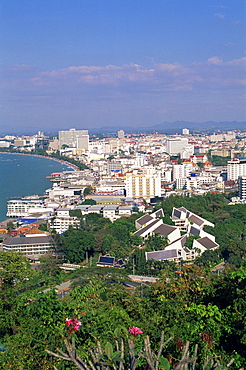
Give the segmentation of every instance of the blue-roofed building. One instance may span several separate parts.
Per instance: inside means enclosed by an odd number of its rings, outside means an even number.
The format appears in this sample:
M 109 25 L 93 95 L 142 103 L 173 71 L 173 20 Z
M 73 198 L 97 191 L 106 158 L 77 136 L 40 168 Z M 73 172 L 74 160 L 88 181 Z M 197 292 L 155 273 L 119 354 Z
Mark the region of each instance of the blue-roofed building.
M 120 268 L 125 266 L 125 265 L 122 259 L 116 260 L 115 261 L 115 257 L 113 257 L 107 254 L 108 255 L 101 256 L 100 255 L 97 264 L 97 266 L 108 267 L 118 267 Z

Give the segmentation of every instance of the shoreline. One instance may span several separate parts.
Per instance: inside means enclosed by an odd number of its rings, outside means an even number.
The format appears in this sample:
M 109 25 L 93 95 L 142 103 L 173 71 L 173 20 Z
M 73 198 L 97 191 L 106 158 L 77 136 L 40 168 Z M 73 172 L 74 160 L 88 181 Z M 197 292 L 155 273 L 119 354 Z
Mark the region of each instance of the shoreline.
M 41 155 L 28 153 L 21 153 L 5 152 L 1 152 L 0 150 L 0 154 L 4 154 L 21 155 L 25 155 L 30 156 L 39 157 L 47 159 L 50 159 L 64 164 L 76 171 L 79 171 L 79 168 L 75 165 L 71 163 L 61 159 L 55 158 L 48 156 Z
M 36 154 L 22 153 L 4 152 L 0 151 L 0 154 L 5 154 L 20 155 L 31 156 L 35 157 L 39 157 L 47 159 L 50 159 L 65 165 L 75 171 L 80 171 L 78 167 L 76 165 L 72 164 L 71 163 L 64 160 L 47 156 L 40 155 Z M 9 218 L 5 215 L 6 218 L 4 220 L 0 221 L 0 225 L 4 224 L 5 223 L 12 221 L 10 220 L 14 220 L 17 218 Z M 16 199 L 16 197 L 13 197 L 13 199 Z

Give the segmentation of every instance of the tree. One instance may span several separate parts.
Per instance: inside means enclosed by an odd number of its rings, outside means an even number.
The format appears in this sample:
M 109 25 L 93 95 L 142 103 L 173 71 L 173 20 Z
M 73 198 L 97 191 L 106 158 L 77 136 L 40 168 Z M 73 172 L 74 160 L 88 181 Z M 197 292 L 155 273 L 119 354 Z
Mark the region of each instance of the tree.
M 135 274 L 140 274 L 144 273 L 145 269 L 146 261 L 145 255 L 145 251 L 142 249 L 136 249 L 132 255 L 131 256 L 131 264 L 129 264 L 128 268 L 128 272 L 130 269 L 132 273 Z
M 168 216 L 161 217 L 162 220 L 164 224 L 170 225 L 174 226 L 172 225 L 176 225 L 175 224 L 169 216 Z
M 220 254 L 218 250 L 206 250 L 202 255 L 196 258 L 195 262 L 197 265 L 201 265 L 210 267 L 211 265 L 215 265 L 221 262 Z
M 190 236 L 186 238 L 185 245 L 188 249 L 192 249 L 194 240 L 196 240 L 200 238 L 198 235 L 194 235 L 196 236 Z
M 39 228 L 39 230 L 43 231 L 47 231 L 47 226 L 45 223 L 44 225 L 40 225 Z
M 80 209 L 74 209 L 69 211 L 69 215 L 72 217 L 76 217 L 76 218 L 80 219 L 82 218 L 82 214 Z
M 35 271 L 31 269 L 28 260 L 21 254 L 17 252 L 12 252 L 0 251 L 0 336 L 2 336 L 1 333 L 12 333 L 16 330 L 16 326 L 19 319 L 19 316 L 16 311 L 20 300 L 19 295 L 19 291 L 23 283 L 29 280 L 33 276 L 35 275 Z
M 92 199 L 85 199 L 82 204 L 83 205 L 95 205 L 96 203 L 96 201 Z
M 90 185 L 89 187 L 87 187 L 85 188 L 83 193 L 84 197 L 85 197 L 91 193 L 93 189 L 92 188 Z
M 137 246 L 142 245 L 143 241 L 142 237 L 138 236 L 140 235 L 130 234 L 130 241 L 133 246 Z
M 197 164 L 199 168 L 204 168 L 204 163 L 200 162 L 197 163 Z
M 7 228 L 8 232 L 9 232 L 13 231 L 14 227 L 13 221 L 12 223 L 11 221 L 7 223 Z
M 33 276 L 34 272 L 30 267 L 30 265 L 26 257 L 21 254 L 17 252 L 12 252 L 0 251 L 0 279 L 2 283 L 1 286 L 1 290 L 8 286 L 9 287 L 18 286 L 19 284 Z
M 159 234 L 153 234 L 151 237 L 150 235 L 146 241 L 145 240 L 146 250 L 148 251 L 163 250 L 168 244 L 168 238 Z
M 115 157 L 112 155 L 108 157 L 107 160 L 112 161 Z
M 41 264 L 40 267 L 41 271 L 48 275 L 50 278 L 53 277 L 60 275 L 61 271 L 60 266 L 59 268 L 60 263 L 56 256 L 54 256 L 50 254 L 46 254 L 46 255 L 41 256 L 39 260 Z
M 111 224 L 111 222 L 108 218 L 104 218 L 101 214 L 94 213 L 90 213 L 86 215 L 85 214 L 85 218 L 82 224 L 83 226 L 81 227 L 87 231 L 94 232 L 95 232 L 99 231 L 105 228 L 106 226 Z
M 104 254 L 109 253 L 110 255 L 110 251 L 112 251 L 114 250 L 117 243 L 116 239 L 112 236 L 113 235 L 108 234 L 103 237 L 102 246 L 102 253 Z
M 86 253 L 88 253 L 88 256 L 93 254 L 94 248 L 94 236 L 90 232 L 79 229 L 68 229 L 64 234 L 62 238 L 62 245 L 60 248 L 60 252 L 62 252 L 65 260 L 74 263 L 79 263 L 84 261 L 86 257 Z

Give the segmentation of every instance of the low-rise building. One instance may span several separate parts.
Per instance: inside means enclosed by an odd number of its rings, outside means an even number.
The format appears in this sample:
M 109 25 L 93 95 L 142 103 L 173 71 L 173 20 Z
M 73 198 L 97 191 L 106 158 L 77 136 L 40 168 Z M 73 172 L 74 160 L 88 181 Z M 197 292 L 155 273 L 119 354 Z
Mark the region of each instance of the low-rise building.
M 62 234 L 70 228 L 68 227 L 71 227 L 76 228 L 80 226 L 80 220 L 75 217 L 65 216 L 58 216 L 54 218 L 48 220 L 49 226 L 51 230 L 55 230 L 57 234 Z
M 9 200 L 7 204 L 7 217 L 28 217 L 31 209 L 41 210 L 45 208 L 44 206 L 44 202 L 42 200 L 36 199 L 20 199 L 16 200 Z
M 208 250 L 214 250 L 218 248 L 219 246 L 216 242 L 212 240 L 207 237 L 202 237 L 204 238 L 196 239 L 194 240 L 193 244 L 193 248 L 197 248 L 200 249 L 201 253 L 202 253 Z
M 25 255 L 29 258 L 34 260 L 39 259 L 39 257 L 48 253 L 54 252 L 54 241 L 51 236 L 44 233 L 36 228 L 34 228 L 27 233 L 19 236 L 9 238 L 3 241 L 2 246 L 3 251 L 11 251 L 23 253 Z

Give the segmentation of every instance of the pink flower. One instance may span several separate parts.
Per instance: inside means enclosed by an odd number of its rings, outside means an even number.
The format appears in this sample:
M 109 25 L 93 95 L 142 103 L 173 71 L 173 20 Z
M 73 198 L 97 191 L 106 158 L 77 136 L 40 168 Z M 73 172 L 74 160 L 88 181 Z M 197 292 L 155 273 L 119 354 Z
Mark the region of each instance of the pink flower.
M 67 325 L 72 330 L 78 331 L 81 325 L 82 325 L 81 321 L 80 321 L 76 318 L 72 319 L 68 319 L 68 317 L 65 321 L 65 325 Z
M 143 333 L 143 331 L 139 328 L 134 326 L 129 328 L 129 333 L 133 335 L 134 337 L 138 336 L 138 335 Z
M 73 319 L 68 319 L 68 317 L 65 321 L 65 324 L 68 326 L 73 324 Z

